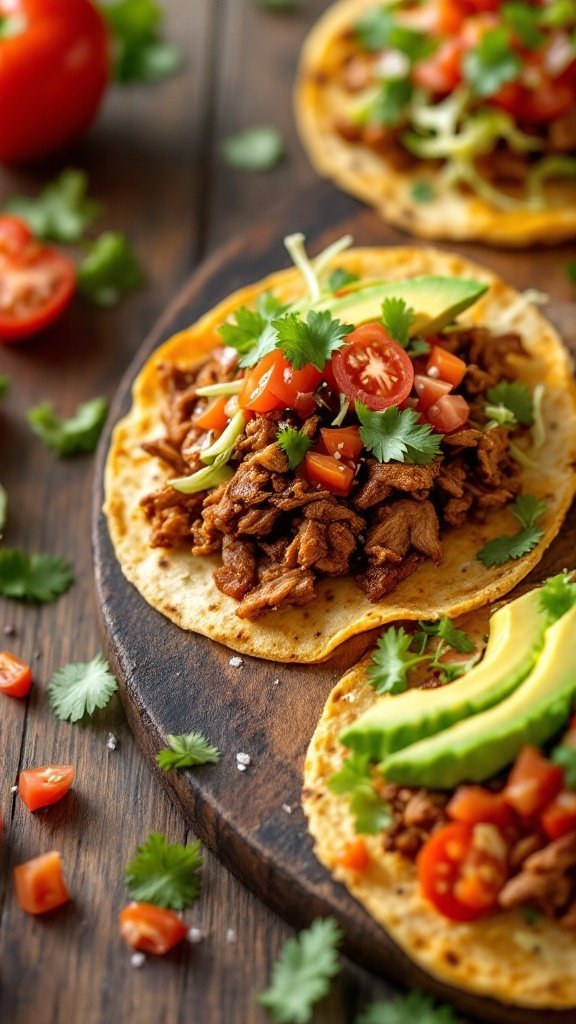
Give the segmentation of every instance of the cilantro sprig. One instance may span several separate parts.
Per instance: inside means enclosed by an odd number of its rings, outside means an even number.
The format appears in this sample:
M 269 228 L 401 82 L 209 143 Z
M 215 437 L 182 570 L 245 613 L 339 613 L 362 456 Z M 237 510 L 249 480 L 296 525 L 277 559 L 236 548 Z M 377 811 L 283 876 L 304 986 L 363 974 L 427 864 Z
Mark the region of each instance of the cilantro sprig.
M 367 672 L 368 681 L 378 694 L 387 693 L 393 694 L 402 692 L 408 687 L 408 674 L 413 667 L 427 658 L 422 652 L 416 654 L 411 650 L 414 638 L 402 628 L 389 627 L 379 638 Z
M 312 1018 L 313 1005 L 328 993 L 331 979 L 339 972 L 337 950 L 343 935 L 333 918 L 315 920 L 310 928 L 299 933 L 298 937 L 287 940 L 273 969 L 271 986 L 257 996 L 258 1002 L 267 1009 L 277 1024 L 307 1024 Z
M 414 310 L 408 307 L 404 299 L 400 298 L 388 297 L 382 302 L 382 321 L 384 326 L 391 338 L 404 348 L 408 347 L 409 339 L 409 332 L 415 316 Z
M 276 437 L 278 445 L 283 450 L 287 457 L 289 468 L 293 470 L 301 463 L 313 443 L 312 439 L 308 437 L 299 430 L 286 424 L 281 425 Z
M 366 1008 L 355 1024 L 457 1024 L 457 1019 L 454 1012 L 449 1006 L 437 1004 L 433 998 L 417 990 L 413 990 L 405 995 L 399 995 L 391 1001 L 377 1002 Z
M 332 318 L 330 312 L 309 310 L 305 322 L 297 313 L 289 313 L 272 321 L 277 337 L 276 347 L 280 349 L 291 364 L 297 370 L 308 364 L 315 366 L 318 370 L 322 370 L 334 352 L 343 345 L 348 334 L 352 332 L 353 327 Z
M 487 413 L 494 417 L 494 411 L 501 407 L 512 414 L 513 422 L 525 426 L 531 426 L 534 421 L 534 402 L 532 393 L 523 381 L 502 381 L 487 390 L 486 395 L 488 402 Z M 508 420 L 511 426 L 512 421 Z
M 464 75 L 477 97 L 486 98 L 495 94 L 506 84 L 515 80 L 522 70 L 522 60 L 511 46 L 510 32 L 503 24 L 484 33 L 477 46 L 466 53 L 463 62 Z
M 391 406 L 381 412 L 372 412 L 360 402 L 356 402 L 356 412 L 361 423 L 360 435 L 366 448 L 381 463 L 392 461 L 404 462 L 422 465 L 429 464 L 438 455 L 443 435 L 436 433 L 429 424 L 421 424 L 417 413 L 411 409 L 400 410 L 395 406 Z
M 336 292 L 343 288 L 360 280 L 359 275 L 351 272 L 342 267 L 336 267 L 331 273 L 328 280 L 328 286 L 331 292 Z
M 546 503 L 532 495 L 520 495 L 516 501 L 511 505 L 509 510 L 521 524 L 522 529 L 514 535 L 501 535 L 486 543 L 476 556 L 487 568 L 504 564 L 511 560 L 515 560 L 529 553 L 542 539 L 544 532 L 536 523 L 546 510 Z
M 169 844 L 162 833 L 151 833 L 146 841 L 137 848 L 137 852 L 127 866 L 125 874 L 125 883 L 132 897 L 136 900 L 148 902 L 164 907 L 180 911 L 192 904 L 200 894 L 201 883 L 199 873 L 203 863 L 200 840 L 186 846 L 176 842 Z
M 103 213 L 103 205 L 87 197 L 88 181 L 86 173 L 78 169 L 68 168 L 42 190 L 37 197 L 17 196 L 8 199 L 5 205 L 6 211 L 25 219 L 36 239 L 66 243 L 77 242 L 83 237 L 86 231 Z
M 512 0 L 502 5 L 502 17 L 505 24 L 509 26 L 524 46 L 530 49 L 537 49 L 545 42 L 546 37 L 539 28 L 542 22 L 542 9 L 529 3 L 522 2 L 522 0 Z
M 437 47 L 437 42 L 421 31 L 400 23 L 395 17 L 392 11 L 385 7 L 374 7 L 356 23 L 355 30 L 356 36 L 360 45 L 371 52 L 387 49 L 395 50 L 404 55 L 410 63 L 414 63 L 430 55 Z
M 167 771 L 186 768 L 209 763 L 217 763 L 220 759 L 220 753 L 217 747 L 213 746 L 201 732 L 196 731 L 186 734 L 168 734 L 167 738 L 169 746 L 160 750 L 156 755 L 156 761 L 162 770 Z
M 107 2 L 102 5 L 102 11 L 109 24 L 113 38 L 114 48 L 114 77 L 117 82 L 124 84 L 140 81 L 153 82 L 172 74 L 179 69 L 181 62 L 180 54 L 177 48 L 163 39 L 164 23 L 164 13 L 162 7 L 154 0 L 117 0 L 113 3 Z
M 365 120 L 371 124 L 393 127 L 399 126 L 402 122 L 413 93 L 413 87 L 409 78 L 389 78 L 380 83 L 376 94 L 365 111 Z
M 569 573 L 562 573 L 548 579 L 538 592 L 538 601 L 540 609 L 545 613 L 549 623 L 555 622 L 570 610 L 576 603 L 576 584 Z
M 375 834 L 388 828 L 392 822 L 392 811 L 388 803 L 376 793 L 371 783 L 369 755 L 354 752 L 344 763 L 340 770 L 332 775 L 328 782 L 329 789 L 336 794 L 350 796 L 349 809 L 354 819 L 355 831 L 359 834 Z
M 278 129 L 271 125 L 257 125 L 245 129 L 233 135 L 227 137 L 222 144 L 222 152 L 225 162 L 236 169 L 253 172 L 262 172 L 272 170 L 282 161 L 285 151 L 285 144 L 282 136 Z
M 79 405 L 74 415 L 68 419 L 58 416 L 50 402 L 43 402 L 28 412 L 27 419 L 33 431 L 43 443 L 61 457 L 67 457 L 84 452 L 93 452 L 96 448 L 107 414 L 107 403 L 103 398 L 97 397 Z
M 551 755 L 551 760 L 556 764 L 560 765 L 564 770 L 564 782 L 568 789 L 572 790 L 576 790 L 576 747 L 568 744 L 559 744 L 553 751 Z
M 0 594 L 6 597 L 42 603 L 50 602 L 66 591 L 75 580 L 72 568 L 68 561 L 60 557 L 41 553 L 29 555 L 20 549 L 2 549 L 0 553 Z
M 107 309 L 116 304 L 123 295 L 141 286 L 144 280 L 143 273 L 136 255 L 125 235 L 115 231 L 106 231 L 92 243 L 87 254 L 78 268 L 77 285 L 78 292 L 94 304 Z
M 92 716 L 97 709 L 104 708 L 117 690 L 117 682 L 102 654 L 97 656 L 89 663 L 75 663 L 64 666 L 53 674 L 48 687 L 48 695 L 51 706 L 57 718 L 73 723 L 81 720 L 85 715 Z

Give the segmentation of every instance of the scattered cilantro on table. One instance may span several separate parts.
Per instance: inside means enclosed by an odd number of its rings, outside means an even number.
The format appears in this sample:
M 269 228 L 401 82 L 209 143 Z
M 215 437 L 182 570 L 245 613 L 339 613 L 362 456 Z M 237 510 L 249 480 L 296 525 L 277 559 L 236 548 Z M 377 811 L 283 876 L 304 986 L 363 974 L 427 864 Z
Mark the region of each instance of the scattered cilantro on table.
M 47 603 L 64 593 L 72 584 L 74 577 L 70 564 L 63 558 L 42 553 L 29 555 L 19 549 L 2 549 L 0 553 L 0 594 L 6 597 L 34 602 Z
M 352 284 L 360 280 L 359 275 L 351 272 L 342 267 L 338 267 L 332 271 L 328 280 L 328 286 L 331 292 L 335 292 L 344 288 L 348 285 Z
M 138 260 L 125 235 L 119 232 L 108 231 L 99 236 L 91 246 L 89 251 L 78 269 L 77 288 L 79 293 L 96 305 L 107 308 L 112 306 L 126 293 L 138 288 L 143 282 L 143 274 Z
M 515 560 L 530 552 L 538 543 L 543 536 L 543 530 L 537 526 L 536 522 L 546 510 L 546 504 L 532 495 L 520 495 L 518 499 L 511 505 L 509 510 L 520 522 L 522 529 L 514 535 L 503 535 L 488 541 L 475 557 L 487 567 L 505 564 L 508 560 Z
M 379 638 L 367 672 L 367 679 L 377 694 L 388 693 L 394 694 L 402 692 L 408 687 L 408 672 L 417 664 L 427 659 L 423 653 L 418 654 L 411 651 L 413 636 L 406 633 L 403 627 L 398 628 L 391 626 Z
M 429 464 L 438 455 L 443 435 L 436 433 L 429 424 L 421 424 L 417 413 L 409 408 L 401 412 L 396 406 L 391 406 L 381 412 L 372 412 L 360 402 L 356 402 L 356 412 L 361 423 L 360 435 L 366 448 L 381 463 L 392 461 L 404 462 L 422 465 Z
M 169 734 L 167 738 L 169 747 L 159 751 L 156 755 L 156 761 L 161 769 L 165 771 L 186 768 L 209 763 L 217 763 L 220 758 L 220 752 L 215 746 L 211 745 L 204 735 L 199 731 L 190 733 L 175 735 Z
M 408 307 L 404 299 L 400 298 L 388 297 L 382 302 L 382 321 L 385 328 L 392 339 L 404 348 L 408 347 L 409 341 L 409 334 L 410 328 L 414 320 L 414 310 Z
M 286 424 L 282 424 L 276 436 L 277 443 L 287 456 L 289 468 L 293 470 L 300 464 L 313 443 L 312 439 L 308 437 L 299 430 Z
M 549 623 L 553 623 L 560 618 L 576 604 L 576 584 L 569 573 L 562 573 L 546 580 L 545 584 L 540 589 L 538 595 L 539 608 L 546 614 Z
M 67 457 L 82 452 L 94 452 L 107 415 L 107 402 L 102 398 L 94 398 L 78 406 L 74 416 L 64 419 L 57 415 L 50 402 L 45 402 L 30 410 L 27 415 L 28 421 L 33 431 L 45 445 L 62 457 Z
M 532 425 L 534 421 L 534 402 L 532 394 L 526 384 L 521 381 L 510 382 L 502 381 L 487 390 L 486 395 L 488 402 L 487 410 L 491 416 L 498 407 L 502 407 L 511 413 L 516 423 L 526 426 Z
M 87 197 L 88 178 L 84 171 L 69 168 L 65 170 L 53 181 L 48 184 L 37 197 L 16 196 L 8 199 L 5 205 L 6 211 L 25 220 L 35 237 L 40 240 L 67 243 L 77 242 L 83 237 L 87 229 L 104 212 L 101 204 Z
M 192 904 L 199 897 L 201 885 L 199 871 L 203 863 L 200 840 L 186 846 L 176 842 L 169 844 L 162 833 L 151 833 L 145 843 L 139 846 L 135 855 L 127 866 L 125 874 L 125 883 L 131 895 L 135 900 L 147 902 L 180 911 Z
M 310 928 L 301 932 L 298 937 L 287 940 L 273 969 L 271 985 L 268 989 L 257 995 L 257 1001 L 267 1009 L 277 1024 L 307 1024 L 312 1018 L 313 1005 L 328 993 L 331 979 L 339 972 L 337 949 L 342 939 L 342 933 L 332 918 L 314 920 Z
M 106 706 L 117 689 L 117 682 L 102 654 L 97 656 L 89 663 L 74 663 L 66 665 L 53 674 L 48 687 L 48 695 L 50 703 L 56 717 L 63 721 L 76 722 L 86 715 L 91 716 L 97 710 Z
M 334 352 L 343 345 L 347 336 L 353 329 L 350 325 L 346 325 L 332 318 L 330 312 L 310 310 L 305 321 L 296 313 L 289 313 L 272 321 L 277 337 L 276 347 L 280 349 L 285 357 L 297 371 L 309 363 L 318 369 L 322 370 Z
M 566 275 L 569 281 L 576 284 L 576 261 L 570 261 L 566 266 Z
M 457 1019 L 453 1011 L 450 1007 L 437 1004 L 433 998 L 417 990 L 413 990 L 407 994 L 398 996 L 390 1002 L 379 1002 L 367 1007 L 357 1020 L 355 1024 L 457 1024 Z
M 10 387 L 10 377 L 6 374 L 0 374 L 0 402 L 4 399 L 8 392 Z
M 344 763 L 342 768 L 331 776 L 328 782 L 329 789 L 336 794 L 350 796 L 349 809 L 354 819 L 355 831 L 359 834 L 375 834 L 389 827 L 392 822 L 392 812 L 389 804 L 376 793 L 371 784 L 369 755 L 355 752 Z
M 123 84 L 141 81 L 146 82 L 156 81 L 174 73 L 181 67 L 181 57 L 177 48 L 163 40 L 164 13 L 161 5 L 154 0 L 118 0 L 111 2 L 101 2 L 101 10 L 109 25 L 113 39 L 114 61 L 114 76 L 116 81 Z
M 477 96 L 484 98 L 492 96 L 506 84 L 518 78 L 522 69 L 522 61 L 518 54 L 511 48 L 509 31 L 505 26 L 501 25 L 484 33 L 477 46 L 466 53 L 463 60 L 463 68 L 464 76 Z
M 568 744 L 559 744 L 553 751 L 551 755 L 551 760 L 556 764 L 561 766 L 564 771 L 564 781 L 567 788 L 571 790 L 576 790 L 576 747 Z
M 228 165 L 245 171 L 260 172 L 271 170 L 277 166 L 283 158 L 285 149 L 283 137 L 277 129 L 270 125 L 260 125 L 247 128 L 224 139 L 221 147 L 223 158 Z

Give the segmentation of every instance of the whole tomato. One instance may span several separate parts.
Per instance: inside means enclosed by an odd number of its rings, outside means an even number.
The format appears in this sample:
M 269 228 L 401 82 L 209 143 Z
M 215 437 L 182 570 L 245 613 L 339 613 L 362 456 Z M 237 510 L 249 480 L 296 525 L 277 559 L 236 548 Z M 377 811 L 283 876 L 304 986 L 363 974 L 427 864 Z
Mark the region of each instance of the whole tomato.
M 38 159 L 65 145 L 87 129 L 95 117 L 108 81 L 110 66 L 109 42 L 104 18 L 90 0 L 0 0 L 0 163 L 19 164 Z

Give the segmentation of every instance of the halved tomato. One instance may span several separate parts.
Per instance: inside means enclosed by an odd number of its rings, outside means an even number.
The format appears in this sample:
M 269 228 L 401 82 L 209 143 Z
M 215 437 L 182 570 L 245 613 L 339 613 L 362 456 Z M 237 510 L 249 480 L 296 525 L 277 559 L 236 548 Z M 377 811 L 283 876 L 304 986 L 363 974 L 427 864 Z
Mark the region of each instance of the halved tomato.
M 502 794 L 492 792 L 479 785 L 463 785 L 458 787 L 448 804 L 446 809 L 448 814 L 453 820 L 472 825 L 480 823 L 487 823 L 503 828 L 513 824 L 514 817 Z
M 354 471 L 351 467 L 331 456 L 312 451 L 308 451 L 305 457 L 305 475 L 310 483 L 317 484 L 337 495 L 347 496 L 352 488 L 354 477 Z
M 544 809 L 541 813 L 541 822 L 546 835 L 553 840 L 557 839 L 571 832 L 576 832 L 576 792 L 572 791 L 562 790 L 557 795 Z
M 497 902 L 498 895 L 508 876 L 507 847 L 501 834 L 495 826 L 488 824 L 472 825 L 455 822 L 446 826 L 431 836 L 423 846 L 417 860 L 417 871 L 423 894 L 439 912 L 450 919 L 464 922 L 474 920 L 493 909 Z
M 446 382 L 456 388 L 461 382 L 467 370 L 467 366 L 466 362 L 454 354 L 447 351 L 439 345 L 434 345 L 430 353 L 427 363 L 426 372 L 429 377 Z
M 32 676 L 30 667 L 13 654 L 7 651 L 2 651 L 0 654 L 0 692 L 13 697 L 20 698 L 25 697 L 28 693 L 32 684 Z
M 341 458 L 354 460 L 359 457 L 363 449 L 364 445 L 360 436 L 359 427 L 353 426 L 343 428 L 321 428 L 320 432 L 327 451 L 330 455 L 337 455 Z
M 163 955 L 183 940 L 187 933 L 187 927 L 178 915 L 172 911 L 149 903 L 141 902 L 133 902 L 121 911 L 119 917 L 120 934 L 126 943 L 133 948 L 157 955 Z
M 219 396 L 211 403 L 206 408 L 200 415 L 195 418 L 194 425 L 205 431 L 213 430 L 217 432 L 222 432 L 229 422 L 229 418 L 226 413 L 226 406 L 229 400 L 229 396 Z
M 460 395 L 446 394 L 427 410 L 426 417 L 430 424 L 439 432 L 444 434 L 453 432 L 461 428 L 467 422 L 470 412 L 470 407 L 464 398 Z
M 536 747 L 528 745 L 521 750 L 512 769 L 503 793 L 506 802 L 522 817 L 528 817 L 540 811 L 554 799 L 563 787 L 564 773 L 562 766 L 551 763 Z
M 24 770 L 20 773 L 18 783 L 18 792 L 21 798 L 30 811 L 34 811 L 40 808 L 56 803 L 70 790 L 75 774 L 75 767 L 68 765 L 49 765 L 36 768 Z
M 410 393 L 414 379 L 414 369 L 410 358 L 402 347 L 392 340 L 381 324 L 374 322 L 360 326 L 349 335 L 344 346 L 334 353 L 332 360 L 332 370 L 340 391 L 350 398 L 362 402 L 367 408 L 376 411 L 401 403 Z
M 14 872 L 16 895 L 18 902 L 22 909 L 31 914 L 37 915 L 50 911 L 68 902 L 70 897 L 62 876 L 62 866 L 60 852 L 52 851 L 15 867 Z
M 283 403 L 272 390 L 271 385 L 275 380 L 281 387 L 284 368 L 289 365 L 280 351 L 276 350 L 266 355 L 247 373 L 243 387 L 238 397 L 238 404 L 240 408 L 262 413 L 282 408 Z

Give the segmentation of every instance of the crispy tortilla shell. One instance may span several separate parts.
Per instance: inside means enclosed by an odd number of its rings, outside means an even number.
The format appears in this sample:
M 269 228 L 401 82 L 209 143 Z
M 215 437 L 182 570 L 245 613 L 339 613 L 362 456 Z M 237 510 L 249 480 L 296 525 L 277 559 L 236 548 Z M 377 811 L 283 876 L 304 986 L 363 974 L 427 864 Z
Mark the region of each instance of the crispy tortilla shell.
M 148 544 L 150 528 L 139 505 L 140 499 L 164 484 L 170 473 L 141 449 L 142 442 L 162 435 L 161 410 L 164 396 L 158 384 L 157 365 L 166 360 L 184 367 L 207 355 L 218 340 L 216 329 L 239 305 L 250 304 L 264 291 L 272 289 L 282 298 L 291 301 L 302 294 L 302 278 L 296 270 L 281 271 L 230 296 L 188 329 L 174 336 L 153 353 L 134 382 L 132 409 L 115 429 L 105 471 L 105 507 L 110 535 L 123 572 L 151 605 L 182 627 L 210 637 L 239 652 L 277 661 L 306 663 L 323 660 L 347 638 L 397 619 L 434 619 L 446 614 L 453 616 L 482 605 L 508 592 L 538 561 L 559 530 L 576 488 L 576 397 L 567 354 L 555 330 L 532 305 L 488 271 L 460 257 L 430 249 L 354 249 L 340 256 L 337 263 L 364 277 L 398 279 L 416 275 L 441 274 L 487 281 L 491 286 L 485 297 L 459 319 L 462 324 L 487 324 L 495 331 L 519 331 L 530 358 L 518 360 L 516 371 L 530 385 L 545 383 L 544 417 L 547 431 L 546 444 L 535 453 L 536 469 L 525 472 L 524 490 L 546 500 L 548 508 L 542 519 L 543 539 L 527 557 L 487 570 L 474 556 L 488 539 L 519 528 L 516 521 L 506 509 L 495 510 L 482 522 L 443 532 L 444 560 L 439 567 L 426 560 L 384 600 L 372 605 L 350 576 L 323 580 L 317 586 L 317 599 L 301 607 L 288 607 L 249 622 L 236 616 L 237 602 L 217 590 L 211 574 L 220 561 L 215 557 L 193 557 L 188 549 L 151 548 Z
M 366 11 L 377 6 L 376 0 L 342 0 L 329 7 L 311 31 L 303 48 L 295 90 L 295 115 L 301 139 L 318 174 L 333 181 L 344 190 L 377 209 L 383 219 L 412 233 L 428 239 L 477 240 L 505 247 L 521 247 L 533 244 L 554 244 L 576 235 L 576 187 L 574 181 L 548 182 L 545 188 L 547 209 L 508 211 L 497 209 L 474 195 L 440 181 L 435 165 L 423 160 L 410 169 L 397 169 L 382 155 L 361 144 L 348 142 L 334 129 L 335 120 L 355 101 L 340 82 L 341 61 L 348 47 L 345 35 Z M 424 181 L 431 185 L 435 196 L 430 201 L 417 203 L 411 194 L 414 183 Z

